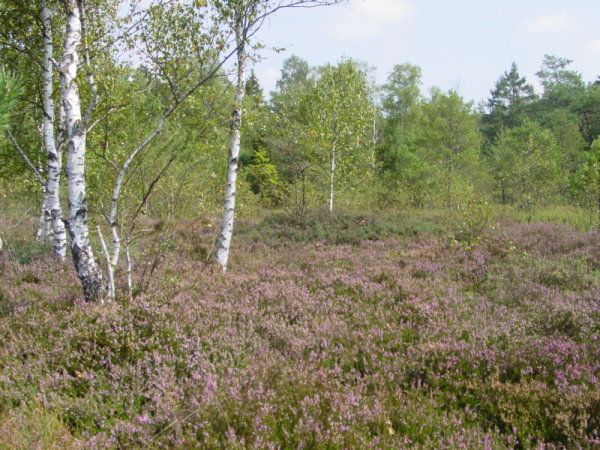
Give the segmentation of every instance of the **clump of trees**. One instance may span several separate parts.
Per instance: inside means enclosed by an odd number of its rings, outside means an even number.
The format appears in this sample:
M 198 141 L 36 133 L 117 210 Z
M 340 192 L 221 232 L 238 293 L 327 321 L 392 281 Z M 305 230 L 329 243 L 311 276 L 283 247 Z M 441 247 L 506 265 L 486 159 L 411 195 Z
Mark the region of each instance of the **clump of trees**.
M 182 107 L 205 86 L 222 74 L 225 63 L 235 55 L 237 73 L 233 100 L 234 112 L 230 121 L 230 142 L 223 224 L 215 254 L 220 265 L 226 270 L 232 234 L 242 121 L 246 62 L 252 37 L 270 15 L 283 8 L 306 7 L 333 4 L 339 0 L 292 0 L 176 1 L 160 0 L 146 4 L 131 3 L 129 13 L 124 18 L 119 12 L 125 3 L 118 0 L 43 0 L 28 2 L 9 0 L 1 4 L 3 21 L 0 49 L 15 71 L 32 64 L 39 66 L 28 81 L 29 95 L 22 100 L 30 103 L 32 111 L 27 118 L 41 129 L 43 154 L 37 154 L 38 166 L 12 135 L 11 140 L 19 155 L 35 174 L 42 187 L 42 214 L 52 225 L 57 259 L 64 259 L 68 233 L 73 261 L 87 301 L 113 300 L 116 294 L 114 273 L 120 259 L 124 224 L 119 218 L 123 190 L 131 171 L 148 149 L 182 111 Z M 112 195 L 106 203 L 105 223 L 112 239 L 108 246 L 99 225 L 97 229 L 106 264 L 107 281 L 98 264 L 90 239 L 89 214 L 86 177 L 90 171 L 87 159 L 92 129 L 101 122 L 107 125 L 112 112 L 129 109 L 139 93 L 128 89 L 117 91 L 114 75 L 119 72 L 129 72 L 127 80 L 134 79 L 137 72 L 146 79 L 149 91 L 156 95 L 147 97 L 147 101 L 154 104 L 146 118 L 146 127 L 139 127 L 135 136 L 118 143 L 117 156 L 112 152 L 110 136 L 106 125 L 103 148 L 98 154 L 112 169 Z M 60 176 L 63 152 L 66 152 L 66 193 L 67 213 L 63 217 L 60 199 Z M 129 228 L 131 232 L 140 209 L 144 207 L 158 179 L 149 183 L 144 176 L 141 205 L 135 212 Z M 119 51 L 126 51 L 141 61 L 137 68 L 122 62 Z M 97 53 L 92 55 L 90 49 L 92 39 Z M 128 273 L 132 273 L 127 246 Z M 55 98 L 58 104 L 58 120 L 55 111 Z M 61 47 L 60 57 L 56 55 L 56 47 Z M 96 114 L 104 106 L 104 116 Z
M 499 77 L 486 102 L 477 108 L 454 91 L 422 90 L 421 69 L 409 63 L 397 64 L 382 87 L 373 81 L 369 66 L 349 58 L 317 68 L 296 56 L 286 59 L 275 91 L 266 96 L 250 66 L 261 46 L 253 37 L 266 18 L 283 8 L 330 5 L 340 0 L 234 0 L 123 2 L 119 0 L 3 0 L 0 4 L 0 59 L 5 66 L 0 75 L 1 187 L 10 197 L 37 200 L 39 212 L 38 238 L 52 243 L 58 261 L 71 256 L 88 301 L 113 300 L 117 294 L 116 272 L 122 267 L 127 273 L 126 293 L 135 294 L 133 246 L 149 230 L 161 229 L 166 237 L 173 221 L 202 213 L 223 214 L 213 259 L 226 271 L 233 237 L 236 211 L 263 208 L 325 208 L 329 210 L 356 208 L 441 208 L 449 215 L 481 203 L 507 203 L 529 213 L 537 205 L 570 204 L 586 207 L 600 219 L 599 143 L 600 127 L 600 82 L 586 82 L 568 59 L 546 55 L 537 76 L 543 89 L 538 93 L 514 63 Z M 161 254 L 160 238 L 154 251 Z

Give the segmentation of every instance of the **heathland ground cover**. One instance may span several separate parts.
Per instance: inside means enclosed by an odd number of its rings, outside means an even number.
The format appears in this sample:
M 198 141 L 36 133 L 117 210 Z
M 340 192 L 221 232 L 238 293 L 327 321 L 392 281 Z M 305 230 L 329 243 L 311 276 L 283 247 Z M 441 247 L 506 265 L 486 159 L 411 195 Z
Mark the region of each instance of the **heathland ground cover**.
M 244 223 L 228 274 L 206 264 L 206 250 L 211 244 L 210 221 L 204 220 L 205 232 L 197 236 L 198 223 L 181 222 L 146 291 L 129 301 L 124 293 L 111 305 L 81 304 L 78 280 L 67 263 L 58 268 L 23 243 L 14 243 L 11 260 L 4 254 L 0 267 L 0 447 L 80 448 L 85 447 L 380 448 L 592 448 L 599 445 L 600 390 L 598 380 L 600 365 L 600 233 L 581 231 L 569 224 L 525 223 L 501 218 L 478 237 L 463 242 L 434 214 L 420 217 L 419 226 L 396 217 L 377 219 L 349 214 L 314 214 L 303 218 L 272 214 L 260 223 Z M 140 272 L 146 269 L 145 261 L 135 267 Z M 125 274 L 118 273 L 120 287 Z

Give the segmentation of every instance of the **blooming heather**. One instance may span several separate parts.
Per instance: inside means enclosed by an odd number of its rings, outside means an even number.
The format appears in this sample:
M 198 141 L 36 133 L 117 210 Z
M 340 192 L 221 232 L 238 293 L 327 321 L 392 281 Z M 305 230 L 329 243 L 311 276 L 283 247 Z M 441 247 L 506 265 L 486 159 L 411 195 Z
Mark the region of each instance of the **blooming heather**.
M 80 304 L 77 281 L 67 266 L 51 271 L 47 260 L 37 259 L 12 272 L 8 261 L 3 261 L 0 282 L 0 417 L 34 406 L 56 416 L 73 437 L 73 446 L 94 447 L 377 448 L 547 448 L 600 446 L 600 360 L 600 232 L 580 233 L 566 226 L 546 224 L 510 224 L 490 232 L 468 249 L 441 236 L 423 234 L 408 238 L 388 238 L 347 245 L 312 242 L 276 246 L 247 242 L 237 246 L 226 275 L 199 260 L 193 234 L 177 240 L 160 264 L 149 290 L 130 301 L 123 299 L 107 307 Z

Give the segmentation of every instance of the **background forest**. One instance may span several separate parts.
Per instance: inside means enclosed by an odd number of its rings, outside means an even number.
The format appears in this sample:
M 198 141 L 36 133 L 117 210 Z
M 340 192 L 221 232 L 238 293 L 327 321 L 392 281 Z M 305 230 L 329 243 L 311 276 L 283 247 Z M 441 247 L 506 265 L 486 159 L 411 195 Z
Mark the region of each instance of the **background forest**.
M 0 0 L 0 343 L 0 448 L 198 447 L 265 448 L 591 448 L 600 444 L 599 346 L 600 244 L 600 78 L 586 81 L 563 56 L 545 55 L 534 80 L 525 79 L 515 62 L 500 75 L 482 104 L 465 101 L 457 90 L 423 89 L 421 67 L 399 60 L 383 85 L 374 82 L 374 67 L 348 57 L 316 68 L 295 55 L 286 59 L 274 92 L 265 93 L 252 67 L 265 45 L 253 39 L 266 18 L 287 7 L 332 6 L 337 0 L 167 0 L 128 2 L 113 0 Z
M 275 92 L 264 93 L 253 71 L 245 81 L 244 117 L 240 161 L 240 212 L 250 216 L 268 209 L 309 209 L 329 207 L 332 190 L 337 209 L 362 211 L 418 208 L 473 209 L 482 204 L 509 205 L 528 215 L 541 206 L 572 206 L 587 210 L 589 227 L 599 224 L 598 145 L 595 141 L 600 131 L 600 80 L 583 80 L 566 58 L 546 55 L 537 74 L 542 89 L 538 93 L 513 63 L 498 79 L 487 102 L 474 106 L 454 91 L 422 90 L 420 68 L 409 63 L 396 64 L 385 85 L 376 85 L 371 78 L 372 68 L 351 58 L 320 67 L 312 67 L 294 55 L 286 60 Z M 117 173 L 132 148 L 156 127 L 157 117 L 172 105 L 171 89 L 185 91 L 185 80 L 178 81 L 178 72 L 185 72 L 193 37 L 182 29 L 180 35 L 160 37 L 166 41 L 148 43 L 152 35 L 134 36 L 148 47 L 135 54 L 130 48 L 143 45 L 133 41 L 119 51 L 99 36 L 90 48 L 99 101 L 88 135 L 87 177 L 91 216 L 106 213 Z M 132 215 L 157 175 L 162 174 L 143 209 L 143 215 L 162 221 L 168 214 L 176 218 L 191 218 L 221 210 L 230 120 L 235 88 L 222 68 L 207 84 L 190 95 L 131 168 L 124 191 L 122 222 Z M 3 200 L 17 202 L 32 209 L 43 200 L 40 185 L 24 156 L 43 174 L 46 169 L 45 152 L 40 139 L 42 116 L 42 34 L 33 23 L 17 24 L 11 15 L 5 22 L 7 44 L 1 49 L 6 81 L 15 94 L 13 113 L 7 121 L 12 137 L 3 140 L 1 177 Z M 160 33 L 175 18 L 156 15 L 142 33 Z M 110 11 L 98 10 L 93 32 L 112 26 Z M 83 105 L 90 99 L 84 82 L 81 91 Z M 334 185 L 331 190 L 332 154 L 335 153 Z M 38 46 L 23 44 L 38 39 Z M 94 55 L 94 47 L 103 51 Z

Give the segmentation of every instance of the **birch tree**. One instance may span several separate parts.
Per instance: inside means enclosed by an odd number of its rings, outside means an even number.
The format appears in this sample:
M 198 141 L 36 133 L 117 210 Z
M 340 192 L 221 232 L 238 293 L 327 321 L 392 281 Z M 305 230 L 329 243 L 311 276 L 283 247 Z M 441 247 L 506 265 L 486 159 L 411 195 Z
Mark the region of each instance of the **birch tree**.
M 547 203 L 559 193 L 561 177 L 560 169 L 562 155 L 554 137 L 550 131 L 544 129 L 534 121 L 526 120 L 521 126 L 510 129 L 504 129 L 500 134 L 496 143 L 492 148 L 491 161 L 492 172 L 499 188 L 500 200 L 506 203 L 511 202 L 526 212 L 530 212 L 534 206 Z
M 353 61 L 347 60 L 334 67 L 330 66 L 325 67 L 315 87 L 305 100 L 310 134 L 316 159 L 328 164 L 328 207 L 331 213 L 334 209 L 337 177 L 340 167 L 348 176 L 362 168 L 367 169 L 371 161 L 371 150 L 366 148 L 371 144 L 373 108 L 370 98 L 366 75 Z
M 47 178 L 44 193 L 44 206 L 43 210 L 46 223 L 51 223 L 54 243 L 54 255 L 60 260 L 64 260 L 66 256 L 67 240 L 60 199 L 60 179 L 62 167 L 62 139 L 57 141 L 55 134 L 55 106 L 53 98 L 54 84 L 54 69 L 53 65 L 54 53 L 54 48 L 52 30 L 52 17 L 53 13 L 47 1 L 44 0 L 42 6 L 40 14 L 43 35 L 44 53 L 43 61 L 44 65 L 43 82 L 43 118 L 42 133 L 44 146 L 47 156 Z M 64 111 L 62 104 L 60 110 L 63 117 Z M 62 126 L 59 132 L 62 138 Z
M 55 139 L 54 84 L 54 47 L 52 27 L 53 7 L 52 0 L 43 0 L 26 3 L 9 0 L 2 5 L 3 21 L 6 21 L 6 28 L 2 27 L 0 34 L 3 54 L 21 67 L 27 88 L 23 100 L 25 106 L 19 134 L 26 134 L 25 130 L 35 127 L 24 117 L 33 116 L 34 126 L 38 129 L 41 140 L 44 157 L 32 147 L 37 147 L 35 143 L 25 140 L 26 145 L 21 145 L 19 137 L 10 132 L 8 136 L 17 154 L 31 170 L 42 192 L 41 210 L 36 233 L 36 240 L 49 240 L 54 237 L 54 254 L 59 260 L 64 260 L 66 253 L 66 233 L 59 199 L 61 160 L 61 144 Z
M 106 220 L 111 235 L 111 246 L 107 245 L 98 226 L 102 248 L 106 262 L 107 280 L 106 284 L 107 298 L 112 301 L 116 295 L 115 275 L 124 243 L 127 266 L 129 296 L 132 291 L 132 259 L 129 245 L 135 237 L 131 235 L 138 215 L 154 186 L 169 167 L 174 157 L 170 159 L 145 191 L 141 205 L 135 211 L 127 228 L 119 219 L 121 198 L 125 187 L 126 178 L 134 163 L 168 127 L 168 123 L 193 95 L 217 76 L 225 63 L 234 55 L 236 46 L 228 46 L 228 28 L 222 26 L 222 17 L 215 12 L 214 5 L 203 2 L 159 2 L 148 7 L 147 19 L 140 27 L 140 32 L 129 40 L 130 47 L 135 49 L 152 77 L 163 87 L 163 100 L 164 108 L 159 110 L 150 128 L 143 128 L 131 145 L 125 148 L 120 161 L 107 160 L 116 172 Z M 128 228 L 124 241 L 121 233 Z
M 477 117 L 474 113 L 472 104 L 464 101 L 455 91 L 444 92 L 433 88 L 430 101 L 420 105 L 416 129 L 408 144 L 415 152 L 417 167 L 422 161 L 429 167 L 433 190 L 430 197 L 450 209 L 463 207 L 475 191 L 483 185 L 484 172 L 481 165 L 480 155 L 481 137 L 478 127 Z
M 587 155 L 587 160 L 582 166 L 575 181 L 576 188 L 578 189 L 583 201 L 583 204 L 590 208 L 590 211 L 596 215 L 597 227 L 600 228 L 600 137 L 593 144 Z
M 152 190 L 173 161 L 173 156 L 144 190 L 142 203 L 138 208 L 128 209 L 135 212 L 127 219 L 122 212 L 121 203 L 128 177 L 139 165 L 134 164 L 168 128 L 170 119 L 177 120 L 177 114 L 193 95 L 218 75 L 224 64 L 235 54 L 236 44 L 229 45 L 228 28 L 223 26 L 222 17 L 215 13 L 215 6 L 206 2 L 188 1 L 176 2 L 162 0 L 151 3 L 144 11 L 134 10 L 122 21 L 126 30 L 136 30 L 132 34 L 124 37 L 121 42 L 143 65 L 145 73 L 150 80 L 150 92 L 157 97 L 152 101 L 156 107 L 144 111 L 146 124 L 137 123 L 134 130 L 125 133 L 126 141 L 120 141 L 117 149 L 108 154 L 109 138 L 105 136 L 103 153 L 91 151 L 100 157 L 115 172 L 105 220 L 110 233 L 110 241 L 105 240 L 100 227 L 96 227 L 105 261 L 106 277 L 100 280 L 102 294 L 109 302 L 116 297 L 116 273 L 124 244 L 127 264 L 128 292 L 132 294 L 132 259 L 129 245 L 137 236 L 132 235 L 136 219 Z M 88 69 L 88 83 L 92 97 L 91 105 L 95 106 L 95 87 L 86 46 L 82 65 Z M 118 109 L 126 110 L 135 102 L 136 92 L 125 93 L 117 93 L 123 103 Z M 82 121 L 84 131 L 88 125 L 90 116 L 87 112 Z M 89 129 L 106 120 L 101 118 L 91 122 Z M 111 105 L 102 105 L 104 110 L 111 111 Z M 201 133 L 204 127 L 201 123 L 197 130 Z M 82 35 L 86 31 L 82 24 Z M 82 277 L 85 293 L 86 284 Z M 79 12 L 83 12 L 82 3 Z M 115 43 L 108 42 L 109 47 Z
M 214 14 L 204 12 L 206 2 L 176 2 L 161 0 L 151 3 L 145 11 L 134 10 L 120 23 L 125 29 L 123 34 L 118 34 L 101 45 L 105 57 L 121 43 L 130 50 L 137 50 L 139 58 L 163 86 L 168 87 L 164 108 L 150 128 L 140 127 L 139 140 L 128 141 L 130 148 L 119 151 L 125 158 L 118 162 L 103 157 L 116 172 L 109 209 L 106 218 L 111 237 L 110 248 L 97 226 L 101 245 L 106 261 L 106 278 L 102 273 L 91 246 L 88 222 L 89 215 L 85 175 L 87 171 L 86 154 L 88 147 L 88 132 L 100 122 L 91 120 L 94 111 L 100 102 L 88 47 L 85 8 L 84 0 L 64 0 L 64 7 L 66 19 L 65 48 L 61 62 L 55 64 L 60 74 L 61 95 L 67 146 L 67 169 L 69 214 L 67 229 L 71 238 L 74 264 L 82 285 L 86 301 L 110 301 L 116 297 L 115 272 L 120 259 L 122 239 L 120 235 L 119 204 L 129 170 L 134 162 L 164 130 L 168 121 L 192 94 L 214 77 L 234 52 L 227 53 L 226 39 Z M 84 114 L 78 83 L 78 72 L 81 67 L 85 70 L 89 100 Z M 116 11 L 108 2 L 104 12 L 100 6 L 100 22 L 110 18 L 101 16 Z M 132 265 L 127 239 L 126 253 L 129 269 Z M 104 22 L 95 25 L 105 26 Z
M 245 94 L 245 78 L 250 40 L 262 26 L 267 17 L 282 9 L 289 8 L 307 8 L 338 3 L 344 0 L 238 0 L 222 1 L 215 1 L 215 6 L 232 31 L 235 37 L 236 53 L 236 91 L 234 101 L 234 107 L 230 122 L 230 141 L 224 204 L 223 221 L 220 233 L 218 237 L 215 256 L 218 263 L 225 272 L 227 269 L 234 227 L 237 179 L 239 167 L 239 160 L 243 111 L 243 102 Z
M 106 291 L 102 275 L 94 255 L 89 236 L 88 218 L 89 214 L 86 193 L 85 175 L 86 165 L 86 138 L 87 134 L 86 123 L 82 115 L 80 98 L 77 81 L 78 68 L 82 61 L 79 52 L 82 42 L 81 2 L 74 0 L 64 0 L 66 19 L 65 46 L 62 60 L 58 66 L 60 77 L 62 103 L 65 114 L 65 122 L 67 149 L 67 163 L 66 170 L 67 176 L 69 213 L 67 227 L 71 240 L 71 247 L 74 265 L 83 288 L 84 296 L 87 301 L 104 301 Z
M 252 18 L 252 2 L 246 3 L 242 1 L 230 12 L 225 9 L 225 15 L 232 14 L 232 26 L 235 36 L 237 63 L 236 90 L 233 111 L 230 124 L 230 140 L 229 155 L 225 193 L 223 222 L 221 232 L 218 239 L 216 253 L 216 258 L 223 270 L 227 269 L 230 247 L 233 234 L 235 210 L 236 184 L 239 166 L 239 159 L 241 139 L 242 118 L 243 112 L 242 108 L 245 95 L 245 73 L 247 61 L 246 47 L 248 36 L 248 23 Z

